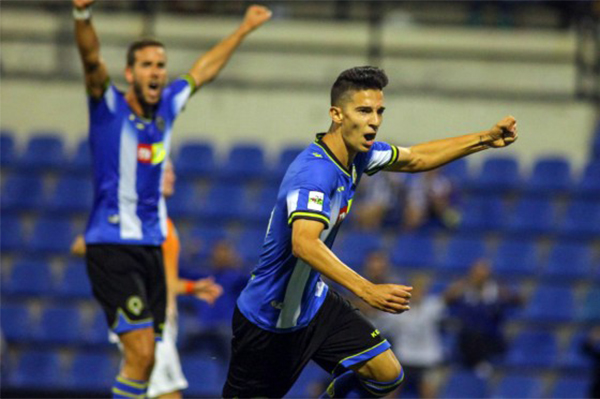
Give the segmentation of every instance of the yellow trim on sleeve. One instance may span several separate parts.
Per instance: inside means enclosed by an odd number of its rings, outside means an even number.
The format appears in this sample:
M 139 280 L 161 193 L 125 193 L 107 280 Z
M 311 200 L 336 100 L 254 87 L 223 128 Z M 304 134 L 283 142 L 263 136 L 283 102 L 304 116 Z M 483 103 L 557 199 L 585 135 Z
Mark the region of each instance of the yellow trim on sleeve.
M 289 218 L 288 220 L 288 224 L 291 224 L 295 217 L 298 216 L 305 216 L 318 218 L 324 221 L 328 226 L 330 222 L 328 218 L 320 214 L 307 212 L 293 212 Z
M 132 386 L 132 387 L 140 389 L 144 389 L 147 388 L 148 384 L 148 382 L 142 384 L 132 381 L 129 380 L 121 376 L 117 376 L 117 381 L 118 381 L 126 385 Z
M 392 156 L 390 161 L 387 166 L 393 165 L 398 159 L 399 152 L 397 147 L 394 145 L 390 145 L 392 149 Z
M 189 83 L 189 84 L 191 88 L 191 92 L 192 94 L 196 92 L 197 89 L 195 80 L 194 79 L 190 74 L 185 74 L 180 77 L 185 80 Z

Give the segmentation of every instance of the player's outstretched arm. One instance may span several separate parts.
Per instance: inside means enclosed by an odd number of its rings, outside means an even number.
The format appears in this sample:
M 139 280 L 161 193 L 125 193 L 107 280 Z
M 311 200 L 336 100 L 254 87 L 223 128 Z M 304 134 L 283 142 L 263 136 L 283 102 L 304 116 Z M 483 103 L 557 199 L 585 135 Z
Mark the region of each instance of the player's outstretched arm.
M 73 0 L 75 24 L 75 37 L 82 62 L 84 71 L 86 87 L 90 95 L 94 98 L 100 98 L 104 91 L 105 85 L 108 79 L 108 73 L 105 65 L 100 56 L 100 44 L 91 20 L 91 10 L 94 0 Z
M 517 123 L 515 118 L 508 115 L 488 130 L 476 133 L 419 144 L 408 148 L 399 147 L 399 156 L 397 161 L 385 169 L 389 171 L 410 172 L 420 172 L 430 170 L 436 168 L 459 158 L 490 148 L 498 148 L 505 147 L 515 142 L 518 138 L 517 129 Z
M 312 267 L 333 281 L 345 287 L 374 308 L 391 313 L 401 313 L 410 309 L 409 304 L 411 287 L 392 284 L 373 284 L 344 264 L 319 238 L 324 227 L 321 222 L 303 219 L 297 219 L 292 226 L 292 248 L 294 256 L 302 259 Z
M 205 278 L 193 281 L 192 280 L 178 279 L 176 286 L 176 295 L 193 295 L 202 300 L 212 305 L 222 294 L 223 290 L 222 286 L 216 283 L 212 277 Z
M 233 53 L 247 35 L 262 25 L 271 18 L 271 12 L 268 8 L 257 5 L 252 5 L 247 10 L 244 18 L 242 22 L 235 32 L 226 38 L 198 59 L 188 73 L 194 78 L 197 88 L 215 79 L 221 70 L 226 64 L 233 54 Z

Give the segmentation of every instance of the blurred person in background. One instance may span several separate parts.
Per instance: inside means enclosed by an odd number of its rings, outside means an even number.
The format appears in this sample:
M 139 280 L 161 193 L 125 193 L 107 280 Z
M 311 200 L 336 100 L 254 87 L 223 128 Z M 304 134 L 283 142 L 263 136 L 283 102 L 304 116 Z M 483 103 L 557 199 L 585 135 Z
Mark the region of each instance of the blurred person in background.
M 459 223 L 459 213 L 453 206 L 452 201 L 455 193 L 453 189 L 452 182 L 437 169 L 419 175 L 411 176 L 407 183 L 407 199 L 402 224 L 404 229 L 410 231 L 417 230 L 421 228 L 436 227 L 453 228 Z
M 410 280 L 413 287 L 411 302 L 411 310 L 399 318 L 389 314 L 384 314 L 377 318 L 376 321 L 382 332 L 392 340 L 394 351 L 401 360 L 405 371 L 405 381 L 400 389 L 401 393 L 408 391 L 416 392 L 419 398 L 436 398 L 440 367 L 444 359 L 441 331 L 441 324 L 445 315 L 446 304 L 444 298 L 440 296 L 427 294 L 430 279 L 424 275 L 419 275 Z
M 188 384 L 182 371 L 176 344 L 178 327 L 177 295 L 192 295 L 209 305 L 213 305 L 223 293 L 223 287 L 215 282 L 213 277 L 204 278 L 193 280 L 179 278 L 179 271 L 180 245 L 179 236 L 172 220 L 167 218 L 168 228 L 166 238 L 162 245 L 167 288 L 167 315 L 162 340 L 157 343 L 155 349 L 155 362 L 149 382 L 147 394 L 150 398 L 158 397 L 164 399 L 176 399 L 182 397 L 181 391 L 187 388 Z M 171 159 L 166 161 L 162 182 L 164 198 L 169 198 L 174 194 L 176 177 Z M 86 248 L 84 236 L 78 235 L 71 247 L 71 252 L 77 256 L 85 256 Z M 124 350 L 117 335 L 111 332 L 110 338 L 111 342 L 119 343 L 119 349 Z
M 508 310 L 522 303 L 522 297 L 501 284 L 493 278 L 489 262 L 484 259 L 478 259 L 471 267 L 467 276 L 453 283 L 444 293 L 446 303 L 450 305 L 460 324 L 458 336 L 458 347 L 463 365 L 474 369 L 484 377 L 490 376 L 492 371 L 491 361 L 505 352 L 505 340 L 503 332 L 504 321 Z
M 589 396 L 591 398 L 600 398 L 600 326 L 594 326 L 589 333 L 582 345 L 582 349 L 593 361 L 593 368 L 592 379 L 590 387 Z
M 388 226 L 397 226 L 401 223 L 402 215 L 406 200 L 406 177 L 402 174 L 377 174 L 364 180 L 364 184 L 360 186 L 356 194 L 358 201 L 356 208 L 356 222 L 361 230 L 370 231 L 376 231 Z
M 73 0 L 73 16 L 75 20 L 75 38 L 83 66 L 90 118 L 89 138 L 94 172 L 94 203 L 85 234 L 87 266 L 94 295 L 105 311 L 108 324 L 123 344 L 124 361 L 112 389 L 113 397 L 141 397 L 146 395 L 148 382 L 154 364 L 155 340 L 161 340 L 166 315 L 167 297 L 161 245 L 167 233 L 166 207 L 162 193 L 161 181 L 169 151 L 173 123 L 193 93 L 216 77 L 246 36 L 267 21 L 272 14 L 266 7 L 250 5 L 240 26 L 230 35 L 197 60 L 186 75 L 167 83 L 167 60 L 165 46 L 159 41 L 148 39 L 133 42 L 127 51 L 125 76 L 129 86 L 124 94 L 112 84 L 106 66 L 100 54 L 100 44 L 92 20 L 92 0 Z

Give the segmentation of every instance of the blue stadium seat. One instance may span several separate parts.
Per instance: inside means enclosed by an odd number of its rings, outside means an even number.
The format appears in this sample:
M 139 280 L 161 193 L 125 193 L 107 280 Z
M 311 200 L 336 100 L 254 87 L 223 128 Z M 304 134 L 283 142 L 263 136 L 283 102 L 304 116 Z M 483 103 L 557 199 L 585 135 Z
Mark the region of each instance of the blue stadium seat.
M 272 211 L 276 202 L 279 188 L 274 186 L 265 186 L 258 194 L 255 198 L 249 200 L 243 205 L 244 211 L 244 220 L 261 225 L 266 227 Z
M 12 166 L 17 156 L 16 151 L 13 133 L 9 131 L 5 130 L 0 130 L 0 166 L 4 168 Z
M 23 343 L 30 342 L 32 338 L 31 334 L 32 328 L 31 314 L 26 303 L 7 303 L 4 299 L 2 305 L 0 308 L 0 315 L 1 329 L 5 339 L 9 342 L 18 342 Z
M 478 234 L 484 231 L 496 230 L 499 229 L 506 218 L 506 208 L 502 200 L 499 196 L 483 196 L 470 196 L 461 207 L 461 220 L 459 226 L 460 231 L 466 233 L 472 232 Z
M 498 384 L 492 393 L 491 398 L 498 398 L 515 399 L 519 398 L 536 399 L 541 398 L 543 385 L 541 377 L 526 376 L 522 375 L 510 374 L 505 376 Z
M 84 177 L 77 177 L 63 176 L 57 183 L 54 190 L 46 204 L 46 209 L 50 211 L 54 214 L 70 214 L 78 212 L 89 212 L 93 204 L 93 188 L 91 179 Z
M 85 176 L 89 178 L 92 171 L 92 162 L 91 157 L 90 146 L 87 137 L 79 142 L 72 156 L 65 167 L 65 171 L 68 171 L 71 176 L 75 175 L 80 176 Z
M 246 194 L 243 186 L 223 183 L 218 183 L 211 187 L 204 202 L 204 206 L 199 210 L 201 219 L 218 222 L 243 219 L 244 214 L 243 207 L 245 203 Z
M 468 162 L 466 158 L 461 158 L 443 166 L 441 169 L 442 174 L 450 179 L 456 186 L 460 187 L 469 180 Z
M 492 194 L 504 193 L 519 188 L 520 184 L 519 166 L 516 158 L 505 156 L 494 156 L 486 159 L 483 163 L 478 176 L 469 180 L 466 186 L 469 190 L 477 191 Z
M 59 169 L 63 166 L 65 157 L 64 154 L 64 145 L 62 137 L 59 133 L 51 132 L 38 132 L 30 139 L 24 152 L 19 159 L 17 163 L 17 167 L 22 170 L 35 171 L 46 171 L 49 169 Z
M 80 344 L 84 342 L 83 334 L 84 330 L 79 309 L 75 306 L 70 305 L 68 306 L 50 306 L 45 308 L 42 312 L 39 324 L 33 335 L 36 342 L 40 344 L 67 345 L 73 345 Z
M 493 270 L 496 275 L 505 277 L 510 276 L 517 276 L 517 277 L 533 275 L 536 271 L 537 265 L 537 253 L 534 241 L 526 240 L 520 240 L 509 237 L 500 243 L 496 252 L 492 260 Z
M 22 224 L 20 220 L 17 216 L 8 214 L 7 216 L 3 214 L 0 220 L 0 251 L 5 254 L 7 253 L 16 252 L 25 248 L 26 244 Z
M 167 210 L 169 216 L 175 219 L 182 218 L 188 218 L 193 216 L 199 212 L 199 201 L 196 195 L 196 191 L 193 183 L 189 180 L 176 180 L 174 195 L 166 200 Z
M 26 173 L 11 176 L 6 180 L 2 188 L 2 192 L 0 202 L 1 209 L 4 217 L 7 211 L 26 211 L 39 209 L 43 204 L 43 182 L 39 175 Z
M 391 262 L 395 265 L 402 268 L 405 267 L 428 268 L 436 266 L 435 254 L 436 254 L 433 238 L 426 235 L 402 235 L 396 241 L 391 251 Z
M 182 143 L 174 163 L 176 174 L 181 178 L 208 178 L 216 171 L 214 151 L 212 144 L 208 143 L 193 141 Z
M 562 237 L 584 240 L 594 238 L 600 236 L 600 201 L 576 201 L 571 202 L 568 208 L 565 217 L 559 227 L 559 232 Z
M 549 368 L 555 366 L 557 355 L 557 344 L 555 335 L 549 331 L 541 330 L 525 330 L 515 337 L 510 344 L 508 352 L 505 357 L 504 365 L 519 368 Z
M 85 261 L 77 259 L 78 260 L 70 260 L 67 265 L 61 278 L 57 284 L 55 290 L 56 295 L 65 298 L 73 298 L 92 299 L 92 290 L 87 271 Z
M 45 217 L 40 217 L 35 225 L 29 244 L 29 251 L 39 253 L 68 253 L 74 236 L 71 225 L 69 221 L 61 218 Z
M 307 398 L 314 397 L 316 387 L 320 386 L 318 394 L 323 393 L 332 379 L 333 377 L 314 363 L 310 362 L 302 372 L 298 379 L 290 390 L 285 396 L 285 398 Z
M 590 162 L 586 167 L 580 179 L 575 188 L 576 197 L 591 200 L 596 200 L 600 199 L 600 159 Z
M 527 320 L 532 322 L 547 323 L 551 323 L 568 322 L 572 320 L 575 312 L 574 297 L 572 290 L 569 286 L 564 286 L 544 285 L 540 284 L 530 298 L 527 306 L 522 313 L 522 317 Z
M 40 348 L 23 351 L 17 364 L 16 369 L 11 372 L 8 379 L 8 385 L 15 390 L 15 388 L 40 391 L 51 391 L 60 386 L 61 376 L 61 363 L 59 353 L 54 351 L 40 350 Z
M 543 278 L 547 280 L 553 280 L 559 282 L 572 281 L 578 279 L 583 279 L 587 277 L 591 274 L 591 246 L 575 242 L 559 242 L 552 247 L 547 264 L 543 271 Z
M 482 237 L 469 237 L 455 236 L 450 239 L 445 253 L 440 261 L 438 270 L 441 272 L 458 273 L 465 274 L 474 262 L 478 259 L 485 257 L 486 253 L 485 243 Z
M 182 243 L 186 243 L 191 246 L 197 251 L 194 255 L 201 260 L 205 260 L 210 257 L 214 244 L 219 241 L 226 239 L 228 236 L 222 225 L 209 226 L 203 225 L 195 227 L 194 226 L 186 237 L 181 239 Z
M 257 264 L 260 255 L 262 251 L 262 248 L 266 231 L 262 228 L 251 228 L 243 231 L 236 240 L 235 247 L 245 264 L 253 266 Z
M 525 197 L 519 200 L 513 212 L 509 214 L 504 227 L 510 234 L 517 234 L 525 236 L 540 234 L 547 234 L 552 232 L 554 227 L 554 210 L 552 202 L 546 198 L 542 198 L 534 199 Z
M 557 399 L 577 399 L 589 397 L 590 382 L 589 379 L 578 377 L 566 376 L 562 376 L 555 383 L 547 397 Z
M 342 261 L 357 271 L 363 265 L 367 256 L 372 252 L 381 250 L 383 246 L 381 237 L 377 233 L 373 232 L 368 233 L 362 232 L 347 232 L 342 235 L 334 245 L 333 250 Z
M 587 331 L 580 331 L 573 334 L 566 348 L 561 353 L 558 360 L 558 365 L 564 370 L 568 372 L 572 372 L 581 374 L 592 369 L 592 360 L 590 357 L 583 353 L 582 348 L 583 343 L 587 335 Z
M 183 372 L 189 383 L 189 387 L 186 391 L 186 396 L 195 397 L 220 397 L 222 389 L 226 376 L 223 367 L 215 360 L 207 359 L 184 354 L 182 357 L 182 366 Z
M 113 381 L 118 372 L 118 366 L 115 362 L 113 357 L 107 352 L 93 352 L 86 351 L 75 353 L 73 360 L 66 373 L 65 379 L 67 383 L 66 388 L 70 390 L 82 392 L 110 392 Z
M 278 184 L 280 183 L 284 176 L 289 166 L 295 159 L 304 149 L 304 147 L 295 147 L 289 147 L 283 148 L 279 156 L 278 160 L 271 173 L 270 180 Z
M 585 322 L 600 323 L 600 288 L 596 287 L 591 289 L 586 295 L 584 299 L 578 315 L 578 320 Z
M 98 347 L 111 347 L 115 344 L 110 343 L 108 338 L 109 334 L 109 331 L 107 322 L 106 317 L 103 311 L 98 310 L 94 315 L 92 320 L 87 329 L 83 332 L 82 337 L 83 341 L 86 345 Z
M 2 288 L 3 294 L 14 296 L 44 296 L 52 294 L 53 278 L 49 262 L 41 259 L 30 258 L 32 259 L 23 259 L 15 261 L 10 277 L 6 281 L 2 280 Z
M 265 164 L 263 149 L 255 145 L 240 145 L 233 146 L 229 153 L 227 161 L 219 170 L 219 177 L 226 181 L 233 181 L 244 182 L 248 180 L 255 180 L 263 177 L 267 177 L 267 170 Z
M 560 157 L 547 157 L 538 159 L 535 163 L 532 173 L 530 177 L 523 186 L 525 192 L 534 195 L 547 195 L 567 192 L 572 186 L 570 165 L 567 159 Z
M 442 389 L 439 397 L 443 399 L 475 398 L 483 398 L 488 397 L 488 393 L 489 389 L 486 380 L 477 376 L 474 372 L 465 370 L 457 370 L 450 375 L 445 385 Z

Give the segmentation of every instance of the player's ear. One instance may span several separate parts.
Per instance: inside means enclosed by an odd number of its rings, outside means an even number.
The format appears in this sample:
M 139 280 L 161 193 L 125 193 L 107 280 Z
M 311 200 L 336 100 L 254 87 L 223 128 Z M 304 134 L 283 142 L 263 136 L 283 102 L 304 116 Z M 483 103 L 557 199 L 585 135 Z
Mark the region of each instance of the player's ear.
M 331 118 L 333 122 L 337 124 L 341 124 L 343 119 L 343 115 L 341 107 L 335 106 L 331 106 L 329 112 Z
M 133 84 L 134 79 L 133 76 L 132 68 L 129 66 L 127 66 L 124 73 L 126 80 L 128 83 L 129 84 Z

